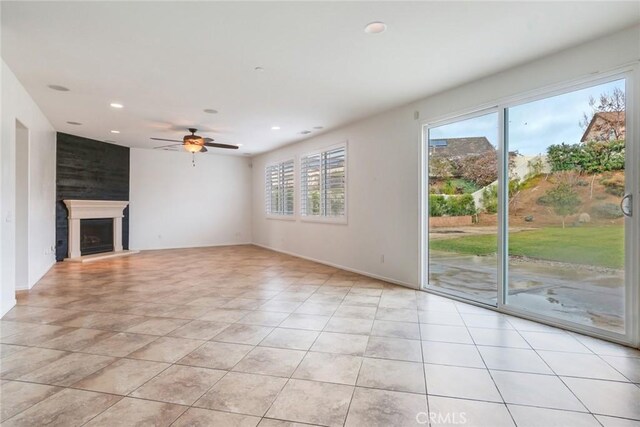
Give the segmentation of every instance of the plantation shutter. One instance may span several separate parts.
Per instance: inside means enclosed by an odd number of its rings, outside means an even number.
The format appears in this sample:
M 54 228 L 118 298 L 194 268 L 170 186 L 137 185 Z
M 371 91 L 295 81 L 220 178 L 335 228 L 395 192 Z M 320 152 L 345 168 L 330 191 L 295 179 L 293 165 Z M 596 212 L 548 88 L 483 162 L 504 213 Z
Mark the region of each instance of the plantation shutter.
M 301 159 L 301 214 L 307 216 L 341 217 L 345 215 L 346 163 L 346 147 L 343 146 L 320 153 L 306 156 Z
M 294 211 L 294 160 L 289 161 L 267 166 L 265 169 L 265 197 L 266 213 L 272 215 L 293 215 Z
M 290 160 L 281 164 L 281 180 L 282 202 L 282 206 L 281 213 L 285 215 L 294 215 L 294 161 Z

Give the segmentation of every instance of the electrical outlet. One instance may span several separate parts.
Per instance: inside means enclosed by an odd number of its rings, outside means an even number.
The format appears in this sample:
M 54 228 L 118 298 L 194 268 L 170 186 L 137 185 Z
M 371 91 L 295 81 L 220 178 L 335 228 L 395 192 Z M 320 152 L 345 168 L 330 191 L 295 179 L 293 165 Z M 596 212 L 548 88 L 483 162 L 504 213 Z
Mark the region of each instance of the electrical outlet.
M 380 256 L 380 263 L 384 263 L 385 261 L 385 256 L 386 255 L 382 254 Z

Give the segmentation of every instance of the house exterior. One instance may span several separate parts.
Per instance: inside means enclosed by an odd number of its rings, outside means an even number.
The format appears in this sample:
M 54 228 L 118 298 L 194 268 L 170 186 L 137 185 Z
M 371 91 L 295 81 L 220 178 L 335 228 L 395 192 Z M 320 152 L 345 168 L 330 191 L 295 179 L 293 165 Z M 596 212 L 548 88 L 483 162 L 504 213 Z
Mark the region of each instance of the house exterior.
M 624 140 L 626 135 L 625 115 L 625 111 L 615 111 L 611 112 L 599 112 L 594 114 L 581 139 L 581 142 L 617 140 Z
M 495 148 L 486 137 L 465 137 L 463 138 L 453 138 L 429 139 L 429 153 L 432 158 L 439 158 L 452 160 L 470 156 L 480 155 L 489 152 L 495 152 Z

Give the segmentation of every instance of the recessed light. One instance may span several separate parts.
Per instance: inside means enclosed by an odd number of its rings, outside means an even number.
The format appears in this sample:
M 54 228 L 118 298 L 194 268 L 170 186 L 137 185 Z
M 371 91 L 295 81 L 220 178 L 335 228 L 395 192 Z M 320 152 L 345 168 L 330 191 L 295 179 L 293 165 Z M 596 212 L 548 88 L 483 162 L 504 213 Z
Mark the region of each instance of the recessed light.
M 53 85 L 48 85 L 49 88 L 53 90 L 65 92 L 70 90 L 69 88 L 59 85 L 51 84 Z
M 120 109 L 123 108 L 123 105 L 119 103 L 111 103 L 110 106 L 114 108 Z
M 323 129 L 323 126 L 317 126 L 313 127 L 313 129 L 319 130 Z
M 279 130 L 281 129 L 280 126 L 272 126 L 271 129 L 274 130 Z
M 376 21 L 377 22 L 372 22 L 366 25 L 364 29 L 365 33 L 372 34 L 377 34 L 385 32 L 387 28 L 386 24 L 382 22 Z
M 82 123 L 74 121 L 67 121 L 66 123 L 71 125 L 75 125 L 77 126 L 82 125 Z
M 118 134 L 121 132 L 117 130 L 111 130 L 110 132 L 113 134 Z
M 304 130 L 299 133 L 305 135 L 307 134 L 309 134 L 312 132 L 308 130 Z
M 203 112 L 210 114 L 217 114 L 218 112 L 218 111 L 214 109 L 211 109 L 207 108 L 209 109 L 204 109 Z
M 254 71 L 261 72 L 265 71 L 264 70 L 264 69 L 265 68 L 258 66 L 254 68 Z

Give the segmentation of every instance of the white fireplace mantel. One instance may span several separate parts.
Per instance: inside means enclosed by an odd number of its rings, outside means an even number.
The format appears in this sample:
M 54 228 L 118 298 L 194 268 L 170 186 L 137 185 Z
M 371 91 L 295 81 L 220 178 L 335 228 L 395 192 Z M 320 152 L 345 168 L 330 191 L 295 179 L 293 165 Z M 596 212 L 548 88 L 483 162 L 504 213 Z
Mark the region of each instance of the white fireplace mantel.
M 70 261 L 83 261 L 83 259 L 96 259 L 95 254 L 85 258 L 81 254 L 81 244 L 80 223 L 81 219 L 98 219 L 113 218 L 113 241 L 114 251 L 106 254 L 96 254 L 105 257 L 128 253 L 128 251 L 123 251 L 122 236 L 122 219 L 124 215 L 124 210 L 130 202 L 126 201 L 92 200 L 63 200 L 69 211 L 68 217 L 69 223 L 68 246 L 68 256 Z

